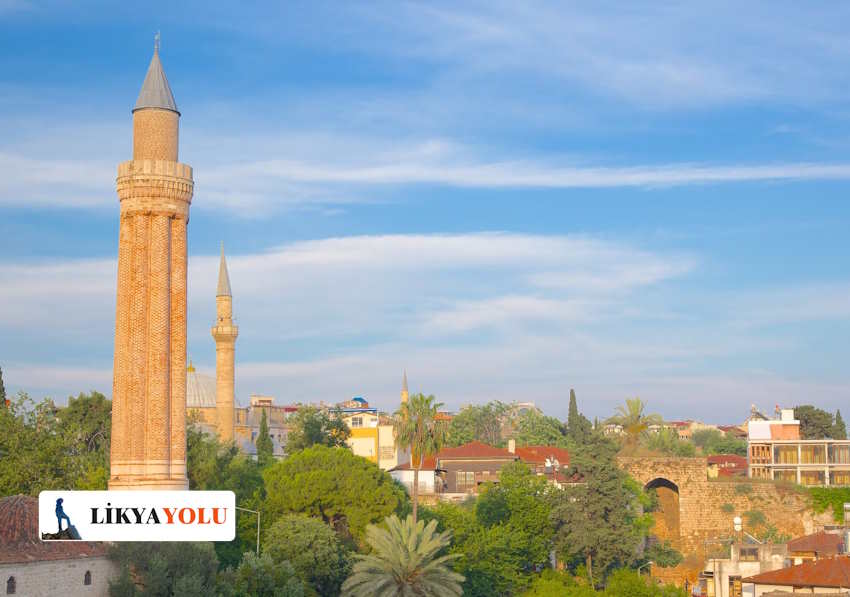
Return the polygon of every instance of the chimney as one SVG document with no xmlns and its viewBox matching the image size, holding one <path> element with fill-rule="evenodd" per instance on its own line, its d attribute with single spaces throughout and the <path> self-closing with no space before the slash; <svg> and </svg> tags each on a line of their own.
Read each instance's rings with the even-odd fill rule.
<svg viewBox="0 0 850 597">
<path fill-rule="evenodd" d="M 509 439 L 508 444 L 508 451 L 513 454 L 515 454 L 516 450 L 516 444 L 515 439 Z"/>
</svg>

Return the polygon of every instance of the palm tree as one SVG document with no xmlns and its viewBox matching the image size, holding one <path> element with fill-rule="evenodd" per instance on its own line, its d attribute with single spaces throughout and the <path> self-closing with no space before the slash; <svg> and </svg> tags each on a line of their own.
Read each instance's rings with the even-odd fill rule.
<svg viewBox="0 0 850 597">
<path fill-rule="evenodd" d="M 446 564 L 460 554 L 437 556 L 440 551 L 450 545 L 450 532 L 435 533 L 437 523 L 434 519 L 425 526 L 423 521 L 415 522 L 410 515 L 402 522 L 396 514 L 385 519 L 386 529 L 373 525 L 367 526 L 366 539 L 373 551 L 368 555 L 358 555 L 351 574 L 342 586 L 342 596 L 347 597 L 405 597 L 409 596 L 434 597 L 458 597 L 462 595 L 461 583 L 465 580 L 463 576 L 449 569 Z"/>
<path fill-rule="evenodd" d="M 436 402 L 434 395 L 426 396 L 420 393 L 410 397 L 395 414 L 393 423 L 396 446 L 409 448 L 411 453 L 411 465 L 414 471 L 413 488 L 413 522 L 417 521 L 419 486 L 419 471 L 422 467 L 426 457 L 434 456 L 441 450 L 446 438 L 446 425 L 436 419 L 439 408 L 444 404 Z"/>
<path fill-rule="evenodd" d="M 660 424 L 664 421 L 661 416 L 657 414 L 644 414 L 644 410 L 647 404 L 637 397 L 633 399 L 626 399 L 625 404 L 617 407 L 617 414 L 608 419 L 607 422 L 621 425 L 627 437 L 627 443 L 631 445 L 635 445 L 640 437 L 644 434 L 650 425 L 656 424 Z"/>
</svg>

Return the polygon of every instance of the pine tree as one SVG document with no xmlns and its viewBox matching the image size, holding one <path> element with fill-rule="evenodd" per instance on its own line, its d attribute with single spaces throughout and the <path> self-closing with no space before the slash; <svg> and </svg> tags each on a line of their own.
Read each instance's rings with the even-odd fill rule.
<svg viewBox="0 0 850 597">
<path fill-rule="evenodd" d="M 833 428 L 832 439 L 840 439 L 842 440 L 847 439 L 847 432 L 846 427 L 841 415 L 840 410 L 837 410 L 835 416 Z"/>
<path fill-rule="evenodd" d="M 0 368 L 0 406 L 5 406 L 6 402 L 6 393 L 3 381 L 2 368 Z"/>
<path fill-rule="evenodd" d="M 570 395 L 569 408 L 567 424 L 567 432 L 570 439 L 578 444 L 583 443 L 586 439 L 591 430 L 591 424 L 589 420 L 579 413 L 574 389 L 570 389 Z"/>
<path fill-rule="evenodd" d="M 273 458 L 273 447 L 272 440 L 269 434 L 269 430 L 266 410 L 263 409 L 258 436 L 256 442 L 257 455 L 258 463 L 263 466 L 271 462 Z"/>
</svg>

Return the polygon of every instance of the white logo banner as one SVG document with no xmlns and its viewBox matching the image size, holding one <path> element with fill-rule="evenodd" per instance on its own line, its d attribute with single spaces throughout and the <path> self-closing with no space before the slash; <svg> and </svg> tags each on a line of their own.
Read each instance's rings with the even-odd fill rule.
<svg viewBox="0 0 850 597">
<path fill-rule="evenodd" d="M 39 494 L 39 533 L 42 541 L 62 540 L 105 541 L 232 541 L 235 537 L 235 494 L 231 491 L 44 491 Z"/>
</svg>

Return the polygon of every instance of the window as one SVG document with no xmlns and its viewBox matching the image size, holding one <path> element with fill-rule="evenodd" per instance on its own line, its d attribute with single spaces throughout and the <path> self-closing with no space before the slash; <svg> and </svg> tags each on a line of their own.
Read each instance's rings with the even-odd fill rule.
<svg viewBox="0 0 850 597">
<path fill-rule="evenodd" d="M 824 464 L 826 460 L 826 445 L 805 445 L 801 446 L 800 455 L 800 462 L 803 464 Z"/>
<path fill-rule="evenodd" d="M 836 464 L 850 464 L 850 445 L 834 445 L 829 448 L 831 453 L 830 462 Z"/>
<path fill-rule="evenodd" d="M 457 491 L 461 492 L 471 490 L 475 485 L 475 472 L 456 471 L 456 479 Z"/>
<path fill-rule="evenodd" d="M 741 547 L 739 555 L 739 561 L 746 562 L 755 562 L 759 560 L 759 551 L 757 547 Z"/>
<path fill-rule="evenodd" d="M 820 486 L 825 485 L 825 475 L 823 471 L 800 471 L 800 484 L 806 486 Z"/>
<path fill-rule="evenodd" d="M 354 428 L 359 428 L 363 427 L 363 418 L 361 417 L 352 417 L 351 422 L 351 427 Z"/>
<path fill-rule="evenodd" d="M 796 483 L 796 470 L 783 470 L 774 470 L 774 480 Z"/>
<path fill-rule="evenodd" d="M 85 573 L 84 578 L 84 585 L 87 585 L 85 586 L 91 585 L 92 581 L 91 572 L 87 570 Z"/>
<path fill-rule="evenodd" d="M 380 458 L 383 460 L 393 459 L 395 456 L 395 450 L 393 446 L 380 446 Z"/>
<path fill-rule="evenodd" d="M 6 583 L 6 595 L 16 594 L 16 581 L 14 576 L 10 576 Z"/>
<path fill-rule="evenodd" d="M 830 471 L 830 485 L 845 486 L 850 484 L 850 471 Z"/>
<path fill-rule="evenodd" d="M 775 453 L 774 462 L 777 464 L 798 464 L 798 458 L 797 445 L 791 446 L 779 446 L 775 447 Z"/>
</svg>

